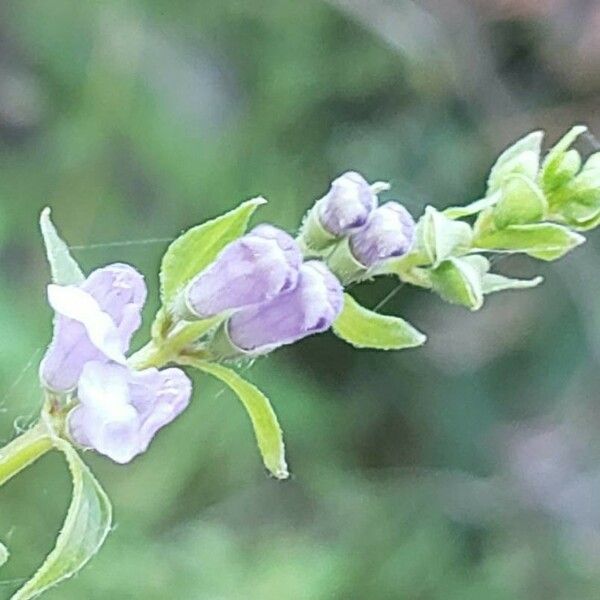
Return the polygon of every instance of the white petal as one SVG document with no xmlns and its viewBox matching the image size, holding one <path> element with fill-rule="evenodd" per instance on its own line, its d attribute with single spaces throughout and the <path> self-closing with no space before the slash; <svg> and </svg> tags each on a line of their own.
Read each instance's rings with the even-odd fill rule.
<svg viewBox="0 0 600 600">
<path fill-rule="evenodd" d="M 120 364 L 125 364 L 126 360 L 122 349 L 117 328 L 109 315 L 102 311 L 96 300 L 89 294 L 74 286 L 61 286 L 51 283 L 48 287 L 48 298 L 50 305 L 57 313 L 81 323 L 85 328 L 93 344 L 110 359 Z"/>
</svg>

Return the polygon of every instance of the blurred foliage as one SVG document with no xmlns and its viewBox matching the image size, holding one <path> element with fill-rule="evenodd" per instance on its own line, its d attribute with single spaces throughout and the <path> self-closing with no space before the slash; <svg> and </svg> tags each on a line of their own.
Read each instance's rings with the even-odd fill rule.
<svg viewBox="0 0 600 600">
<path fill-rule="evenodd" d="M 355 1 L 238 0 L 98 2 L 5 0 L 0 6 L 0 437 L 6 440 L 34 417 L 40 402 L 35 370 L 52 325 L 43 294 L 48 275 L 36 223 L 41 208 L 50 204 L 57 223 L 85 269 L 116 260 L 132 262 L 145 273 L 152 290 L 147 316 L 157 307 L 157 268 L 167 241 L 184 228 L 229 209 L 243 199 L 263 193 L 271 202 L 260 215 L 291 230 L 333 177 L 350 167 L 394 184 L 387 196 L 401 199 L 417 217 L 427 202 L 441 208 L 474 200 L 483 193 L 485 173 L 502 147 L 529 129 L 547 127 L 553 135 L 579 119 L 593 118 L 584 111 L 600 90 L 590 86 L 584 91 L 552 65 L 555 21 L 488 22 L 467 4 L 451 1 L 428 12 L 409 2 L 375 1 L 367 12 Z M 286 433 L 293 480 L 279 484 L 264 475 L 246 416 L 231 393 L 206 377 L 197 376 L 194 405 L 153 443 L 151 451 L 126 468 L 86 455 L 115 504 L 116 527 L 100 554 L 81 575 L 45 596 L 51 599 L 367 598 L 472 599 L 595 598 L 600 584 L 600 518 L 573 519 L 524 493 L 509 451 L 512 430 L 533 419 L 596 423 L 600 321 L 597 235 L 587 245 L 556 265 L 543 267 L 548 282 L 533 291 L 497 295 L 476 315 L 422 292 L 403 289 L 381 311 L 404 315 L 431 338 L 424 348 L 397 353 L 357 352 L 330 335 L 317 337 L 256 363 L 247 375 L 273 398 Z M 12 554 L 0 573 L 0 598 L 7 598 L 49 549 L 68 502 L 67 471 L 58 456 L 49 456 L 1 490 L 0 537 Z M 547 483 L 549 464 L 574 472 L 585 458 L 590 474 L 598 463 L 586 444 L 567 462 L 555 442 L 526 481 L 540 479 L 541 498 L 560 493 Z M 394 286 L 393 281 L 380 281 L 355 289 L 360 302 L 373 308 Z M 510 259 L 521 277 L 533 274 L 527 259 Z M 600 498 L 597 488 L 589 485 L 586 498 Z"/>
</svg>

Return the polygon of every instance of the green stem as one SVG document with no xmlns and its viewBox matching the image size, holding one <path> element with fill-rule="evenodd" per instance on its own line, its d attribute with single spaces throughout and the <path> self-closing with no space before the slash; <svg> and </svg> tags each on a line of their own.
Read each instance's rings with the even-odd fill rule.
<svg viewBox="0 0 600 600">
<path fill-rule="evenodd" d="M 53 447 L 53 443 L 52 438 L 44 424 L 40 422 L 28 430 L 0 449 L 0 486 L 41 457 Z"/>
<path fill-rule="evenodd" d="M 150 341 L 144 346 L 132 355 L 130 357 L 128 361 L 131 366 L 136 369 L 141 370 L 153 367 L 159 368 L 171 361 L 172 357 L 170 353 L 164 350 L 167 349 L 157 347 L 153 341 Z"/>
<path fill-rule="evenodd" d="M 193 322 L 187 322 L 175 327 L 165 338 L 158 341 L 151 341 L 135 353 L 129 359 L 129 364 L 136 369 L 140 370 L 152 367 L 160 368 L 171 362 L 179 362 L 179 358 L 186 347 L 193 343 L 219 324 L 223 319 L 222 315 Z M 201 351 L 195 348 L 195 354 L 200 355 Z M 204 354 L 202 358 L 208 359 L 210 355 Z"/>
</svg>

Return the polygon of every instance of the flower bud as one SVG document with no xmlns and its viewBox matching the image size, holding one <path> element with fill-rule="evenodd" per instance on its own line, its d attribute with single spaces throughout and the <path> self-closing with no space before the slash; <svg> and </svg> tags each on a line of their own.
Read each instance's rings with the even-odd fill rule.
<svg viewBox="0 0 600 600">
<path fill-rule="evenodd" d="M 552 215 L 555 219 L 565 223 L 578 230 L 586 230 L 595 227 L 600 219 L 600 153 L 595 153 L 588 158 L 579 172 L 574 173 L 572 168 L 570 180 L 563 176 L 562 184 L 554 189 L 549 193 L 550 207 Z"/>
<path fill-rule="evenodd" d="M 318 202 L 317 207 L 320 221 L 325 230 L 335 236 L 340 237 L 350 233 L 360 228 L 366 224 L 370 214 L 377 204 L 377 197 L 366 180 L 357 172 L 349 171 L 334 180 L 328 193 Z"/>
<path fill-rule="evenodd" d="M 367 222 L 370 214 L 377 205 L 377 192 L 388 188 L 386 184 L 378 183 L 371 186 L 361 174 L 350 170 L 340 176 L 332 182 L 329 192 L 317 202 L 308 214 L 302 227 L 301 238 L 308 248 L 314 250 L 322 250 L 331 245 L 338 239 L 359 229 Z"/>
<path fill-rule="evenodd" d="M 293 237 L 278 228 L 268 225 L 260 225 L 247 234 L 226 246 L 213 262 L 192 281 L 184 292 L 182 300 L 174 310 L 177 316 L 189 319 L 210 317 L 224 312 L 245 308 L 266 302 L 296 286 L 302 255 Z"/>
<path fill-rule="evenodd" d="M 390 201 L 374 210 L 367 224 L 360 230 L 350 236 L 350 248 L 355 258 L 366 267 L 372 267 L 384 260 L 393 257 L 399 257 L 407 253 L 413 245 L 415 234 L 415 223 L 409 212 L 398 202 Z"/>
<path fill-rule="evenodd" d="M 242 353 L 253 355 L 265 354 L 280 346 L 293 343 L 309 335 L 327 330 L 341 311 L 343 303 L 343 290 L 341 284 L 321 261 L 309 261 L 300 266 L 298 283 L 294 289 L 278 296 L 269 302 L 235 313 L 227 323 L 227 332 L 233 347 L 231 354 Z"/>
</svg>

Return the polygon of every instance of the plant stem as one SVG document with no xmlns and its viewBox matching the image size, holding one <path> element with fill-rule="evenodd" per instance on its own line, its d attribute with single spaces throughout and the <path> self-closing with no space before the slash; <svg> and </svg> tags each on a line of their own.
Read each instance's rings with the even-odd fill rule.
<svg viewBox="0 0 600 600">
<path fill-rule="evenodd" d="M 160 368 L 171 362 L 179 362 L 179 356 L 185 348 L 214 328 L 222 321 L 222 316 L 217 316 L 195 322 L 187 323 L 174 327 L 164 339 L 150 341 L 129 358 L 129 364 L 136 369 L 141 370 L 152 367 Z M 199 349 L 195 349 L 195 353 L 206 359 L 209 355 L 200 351 Z"/>
<path fill-rule="evenodd" d="M 45 424 L 40 422 L 26 431 L 0 449 L 0 485 L 3 484 L 42 456 L 53 447 L 53 443 L 52 438 Z"/>
</svg>

